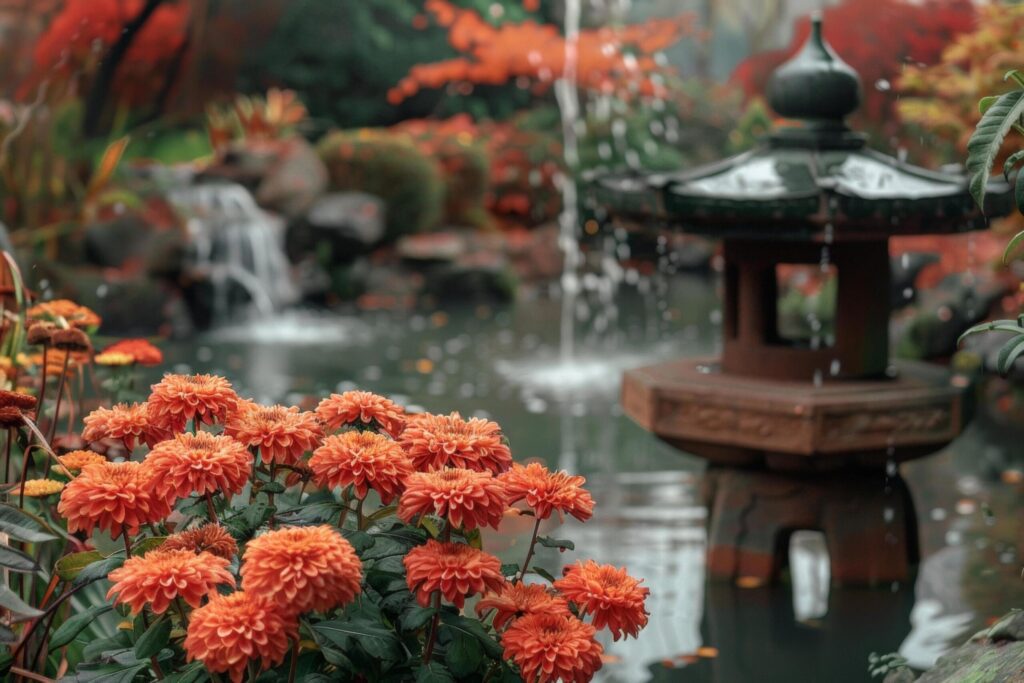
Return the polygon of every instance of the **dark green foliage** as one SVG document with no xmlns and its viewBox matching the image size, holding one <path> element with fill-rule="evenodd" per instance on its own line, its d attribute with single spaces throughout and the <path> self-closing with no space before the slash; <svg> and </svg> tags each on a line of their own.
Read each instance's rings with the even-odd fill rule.
<svg viewBox="0 0 1024 683">
<path fill-rule="evenodd" d="M 440 218 L 444 196 L 444 188 L 437 165 L 407 140 L 398 136 L 373 132 L 348 132 L 342 131 L 327 135 L 318 145 L 319 152 L 327 165 L 332 189 L 363 191 L 381 198 L 386 204 L 386 235 L 390 240 L 404 234 L 424 231 L 434 226 Z"/>
</svg>

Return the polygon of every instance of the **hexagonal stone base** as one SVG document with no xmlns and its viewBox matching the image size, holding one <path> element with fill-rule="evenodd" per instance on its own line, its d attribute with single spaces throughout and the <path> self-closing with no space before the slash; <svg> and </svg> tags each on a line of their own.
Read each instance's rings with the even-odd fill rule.
<svg viewBox="0 0 1024 683">
<path fill-rule="evenodd" d="M 624 377 L 622 393 L 625 412 L 642 426 L 680 449 L 720 464 L 765 465 L 773 469 L 828 469 L 848 465 L 879 466 L 889 460 L 902 461 L 935 452 L 956 437 L 965 425 L 964 398 L 967 382 L 943 369 L 922 363 L 900 362 L 896 378 L 861 381 L 787 382 L 721 374 L 714 359 L 686 359 L 628 371 Z"/>
</svg>

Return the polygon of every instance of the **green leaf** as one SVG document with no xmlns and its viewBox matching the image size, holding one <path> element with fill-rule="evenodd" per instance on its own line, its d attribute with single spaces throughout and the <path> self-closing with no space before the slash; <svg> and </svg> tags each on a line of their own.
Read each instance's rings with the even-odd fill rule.
<svg viewBox="0 0 1024 683">
<path fill-rule="evenodd" d="M 162 683 L 201 683 L 209 678 L 208 674 L 202 662 L 196 661 L 186 666 L 176 673 L 172 673 L 165 676 Z"/>
<path fill-rule="evenodd" d="M 968 336 L 981 333 L 994 331 L 1011 332 L 1017 334 L 1024 334 L 1024 326 L 1018 324 L 1013 321 L 1004 319 L 982 323 L 974 326 L 970 328 L 959 336 L 957 343 L 958 347 Z"/>
<path fill-rule="evenodd" d="M 445 627 L 475 638 L 482 645 L 487 656 L 493 659 L 501 659 L 503 654 L 502 648 L 479 621 L 448 612 L 444 612 L 441 616 L 441 620 Z"/>
<path fill-rule="evenodd" d="M 436 662 L 430 662 L 422 666 L 417 670 L 415 679 L 416 683 L 454 683 L 454 679 L 449 671 L 442 665 Z"/>
<path fill-rule="evenodd" d="M 15 593 L 7 585 L 0 585 L 0 606 L 18 615 L 29 617 L 36 617 L 44 613 L 27 604 Z"/>
<path fill-rule="evenodd" d="M 129 635 L 126 631 L 118 630 L 113 636 L 91 640 L 82 648 L 82 656 L 85 661 L 89 661 L 109 656 L 111 652 L 132 652 L 133 647 Z"/>
<path fill-rule="evenodd" d="M 20 551 L 5 545 L 0 545 L 0 566 L 14 572 L 23 573 L 30 573 L 38 569 L 38 565 L 34 559 L 26 554 Z"/>
<path fill-rule="evenodd" d="M 275 494 L 279 494 L 285 492 L 285 486 L 282 482 L 272 481 L 263 484 L 260 489 L 260 493 Z"/>
<path fill-rule="evenodd" d="M 148 537 L 132 546 L 132 556 L 138 556 L 144 555 L 150 551 L 159 548 L 165 542 L 167 538 L 166 536 L 156 536 L 152 537 Z"/>
<path fill-rule="evenodd" d="M 354 620 L 331 620 L 318 623 L 312 626 L 313 630 L 344 651 L 350 645 L 350 639 L 354 639 L 365 652 L 372 657 L 390 661 L 398 661 L 402 656 L 402 647 L 394 632 L 380 624 L 365 620 Z"/>
<path fill-rule="evenodd" d="M 1002 259 L 1004 264 L 1008 264 L 1016 250 L 1024 239 L 1024 230 L 1014 235 L 1006 246 L 1004 250 Z M 1020 179 L 1023 174 L 1019 174 L 1016 188 L 1019 193 L 1020 187 Z M 1023 205 L 1018 204 L 1019 207 Z"/>
<path fill-rule="evenodd" d="M 65 581 L 73 581 L 85 567 L 93 563 L 104 559 L 103 555 L 97 551 L 86 551 L 63 556 L 56 562 L 55 569 L 59 577 Z"/>
<path fill-rule="evenodd" d="M 446 664 L 453 675 L 459 678 L 465 678 L 477 670 L 483 658 L 483 649 L 479 640 L 473 635 L 461 630 L 451 630 L 451 641 L 446 649 L 445 660 Z"/>
<path fill-rule="evenodd" d="M 6 504 L 0 504 L 0 533 L 6 533 L 9 537 L 25 542 L 40 543 L 55 539 L 56 537 L 41 530 L 48 528 L 42 521 L 28 514 L 13 506 Z"/>
<path fill-rule="evenodd" d="M 74 584 L 78 585 L 89 582 L 102 579 L 106 579 L 109 573 L 123 565 L 125 558 L 119 555 L 115 555 L 98 561 L 93 562 L 82 569 L 74 580 Z"/>
<path fill-rule="evenodd" d="M 556 548 L 563 552 L 567 550 L 571 551 L 575 549 L 575 545 L 571 540 L 563 539 L 557 539 L 541 536 L 537 540 L 543 547 Z"/>
<path fill-rule="evenodd" d="M 980 99 L 978 104 L 979 112 L 983 114 L 998 100 L 998 96 L 985 96 Z"/>
<path fill-rule="evenodd" d="M 94 621 L 101 615 L 112 610 L 112 605 L 96 605 L 65 620 L 56 630 L 50 638 L 49 647 L 52 652 L 71 642 Z"/>
<path fill-rule="evenodd" d="M 149 665 L 148 661 L 109 664 L 97 663 L 80 664 L 73 678 L 66 679 L 77 683 L 131 683 L 140 672 Z"/>
<path fill-rule="evenodd" d="M 1015 81 L 1019 88 L 1024 88 L 1024 76 L 1020 71 L 1016 69 L 1008 70 L 1004 75 L 1004 81 L 1011 80 Z"/>
<path fill-rule="evenodd" d="M 426 626 L 435 613 L 434 608 L 425 608 L 418 605 L 413 605 L 404 610 L 399 619 L 399 625 L 403 631 L 412 632 L 417 631 Z"/>
<path fill-rule="evenodd" d="M 352 546 L 356 553 L 362 557 L 362 554 L 375 545 L 375 538 L 364 531 L 344 529 L 342 533 Z"/>
<path fill-rule="evenodd" d="M 1004 163 L 1003 172 L 1004 179 L 1008 182 L 1010 181 L 1009 174 L 1013 169 L 1024 157 L 1024 150 L 1019 150 L 1009 156 Z"/>
<path fill-rule="evenodd" d="M 134 649 L 136 657 L 141 660 L 146 659 L 160 652 L 168 643 L 170 639 L 171 627 L 171 620 L 165 617 L 151 624 L 138 640 L 135 645 Z"/>
<path fill-rule="evenodd" d="M 1024 90 L 1014 90 L 999 96 L 985 112 L 968 142 L 967 172 L 969 179 L 969 191 L 983 212 L 986 189 L 994 161 L 1008 132 L 1024 112 Z"/>
<path fill-rule="evenodd" d="M 1010 338 L 1000 349 L 998 353 L 996 365 L 999 372 L 1004 376 L 1008 375 L 1013 368 L 1015 362 L 1024 352 L 1024 335 L 1019 335 Z"/>
<path fill-rule="evenodd" d="M 550 572 L 543 568 L 535 565 L 530 570 L 548 581 L 553 583 L 556 579 Z"/>
<path fill-rule="evenodd" d="M 517 563 L 506 563 L 501 565 L 501 571 L 503 576 L 508 577 L 514 576 L 519 573 L 520 569 L 520 565 Z"/>
</svg>

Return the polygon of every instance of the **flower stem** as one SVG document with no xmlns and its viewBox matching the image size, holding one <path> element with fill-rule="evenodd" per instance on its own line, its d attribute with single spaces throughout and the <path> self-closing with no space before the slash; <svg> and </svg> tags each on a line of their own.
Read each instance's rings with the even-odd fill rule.
<svg viewBox="0 0 1024 683">
<path fill-rule="evenodd" d="M 175 597 L 174 604 L 180 620 L 182 628 L 187 631 L 189 622 L 183 603 L 180 597 Z"/>
<path fill-rule="evenodd" d="M 123 539 L 126 553 L 126 560 L 131 558 L 132 548 L 127 529 L 122 529 L 122 535 Z"/>
<path fill-rule="evenodd" d="M 40 392 L 36 406 L 34 420 L 38 422 L 44 403 L 46 390 L 47 370 L 47 360 L 49 343 L 45 343 L 43 347 L 42 367 Z"/>
<path fill-rule="evenodd" d="M 208 490 L 205 495 L 207 509 L 209 521 L 214 524 L 219 524 L 219 520 L 217 516 L 211 494 Z"/>
<path fill-rule="evenodd" d="M 430 631 L 426 644 L 423 657 L 423 664 L 428 664 L 431 660 L 435 643 L 438 635 L 439 628 L 441 593 L 439 589 L 433 592 L 433 607 L 435 611 L 431 621 Z"/>
<path fill-rule="evenodd" d="M 54 415 L 50 427 L 47 442 L 52 444 L 56 431 L 57 425 L 59 418 L 61 404 L 66 381 L 67 371 L 71 355 L 70 351 L 65 352 L 61 374 L 58 380 L 57 395 L 56 394 Z"/>
<path fill-rule="evenodd" d="M 541 520 L 538 518 L 536 520 L 528 550 L 523 566 L 522 566 L 518 577 L 517 582 L 521 582 L 524 578 L 527 572 L 534 553 L 539 532 Z"/>
<path fill-rule="evenodd" d="M 364 529 L 363 505 L 365 499 L 359 499 L 356 507 L 357 521 L 357 527 L 360 531 Z"/>
<path fill-rule="evenodd" d="M 339 517 L 338 524 L 338 528 L 343 528 L 349 511 L 348 503 L 349 503 L 352 489 L 351 485 L 345 489 L 342 494 L 342 510 Z"/>
<path fill-rule="evenodd" d="M 5 448 L 4 463 L 4 483 L 10 483 L 10 465 L 12 445 L 15 433 L 12 428 L 7 428 L 7 439 Z"/>
<path fill-rule="evenodd" d="M 295 683 L 295 680 L 297 668 L 297 663 L 299 655 L 299 642 L 297 637 L 292 642 L 292 648 L 289 668 L 288 683 Z"/>
</svg>

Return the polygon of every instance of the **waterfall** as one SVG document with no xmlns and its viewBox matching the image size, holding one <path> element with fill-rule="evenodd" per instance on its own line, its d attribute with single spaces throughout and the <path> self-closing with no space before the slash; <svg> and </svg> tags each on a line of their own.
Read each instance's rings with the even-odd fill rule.
<svg viewBox="0 0 1024 683">
<path fill-rule="evenodd" d="M 213 287 L 213 311 L 216 320 L 226 320 L 233 313 L 232 290 L 239 288 L 248 295 L 252 309 L 261 316 L 268 316 L 299 299 L 299 294 L 292 280 L 288 260 L 283 250 L 284 220 L 259 208 L 249 190 L 236 183 L 216 182 L 174 188 L 169 193 L 169 199 L 173 206 L 185 216 L 191 245 L 187 265 L 191 270 L 208 278 Z"/>
</svg>

